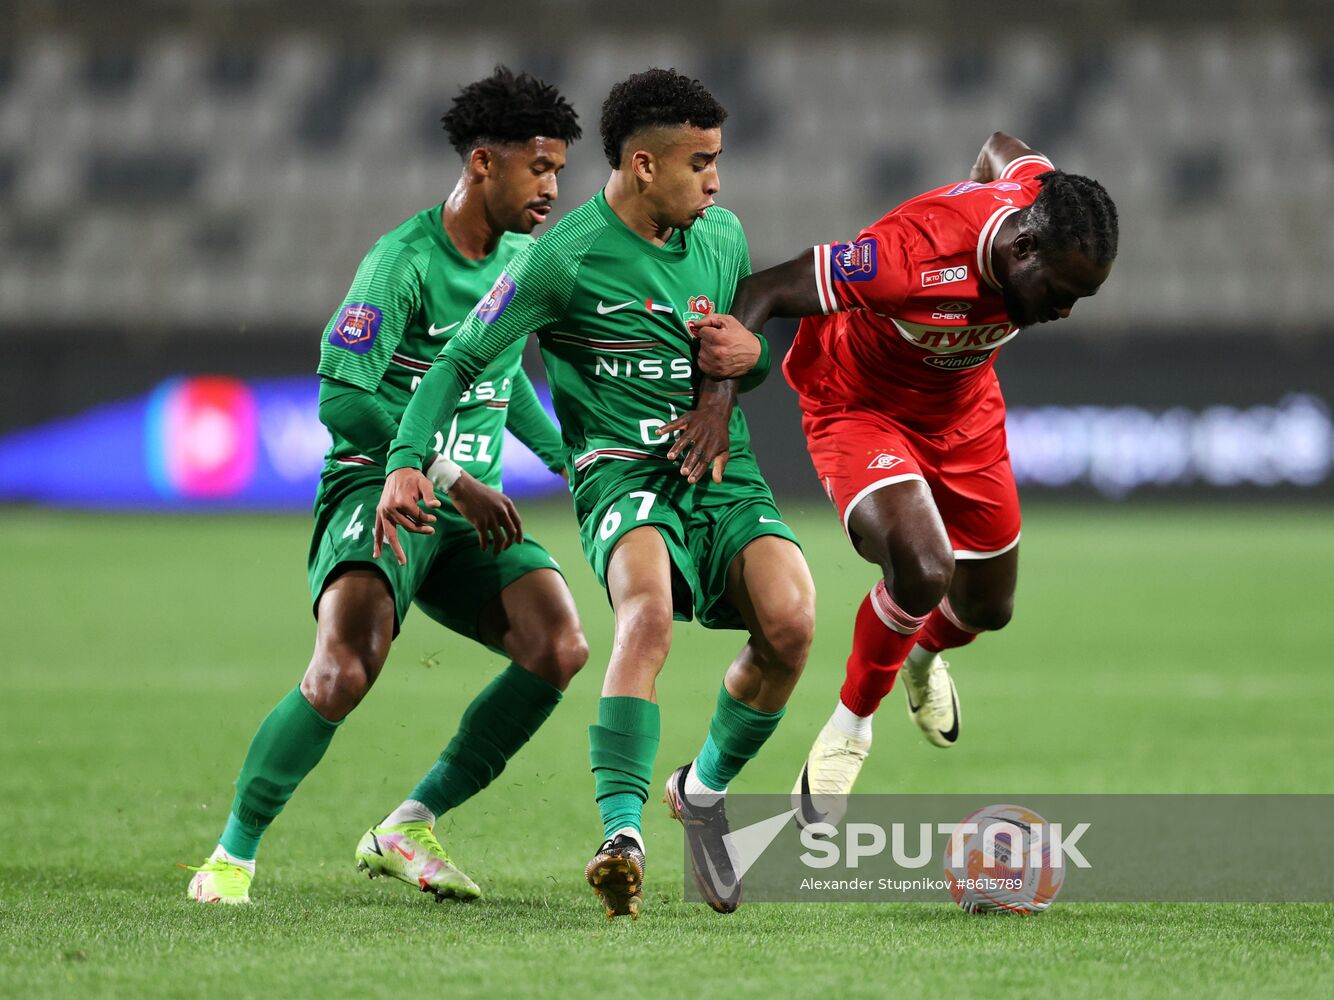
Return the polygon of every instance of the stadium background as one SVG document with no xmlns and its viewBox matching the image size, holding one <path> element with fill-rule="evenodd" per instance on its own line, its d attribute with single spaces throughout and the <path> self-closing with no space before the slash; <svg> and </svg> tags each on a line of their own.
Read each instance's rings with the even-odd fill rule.
<svg viewBox="0 0 1334 1000">
<path fill-rule="evenodd" d="M 747 225 L 757 268 L 818 242 L 849 236 L 903 198 L 964 175 L 983 139 L 996 127 L 1020 136 L 1064 167 L 1100 178 L 1119 202 L 1125 250 L 1106 289 L 1059 327 L 1031 331 L 1004 352 L 1001 363 L 1019 475 L 1032 495 L 1256 494 L 1266 488 L 1327 499 L 1331 494 L 1334 304 L 1324 277 L 1334 253 L 1334 61 L 1328 3 L 1212 3 L 1205 19 L 1193 3 L 932 4 L 852 3 L 826 11 L 780 0 L 674 4 L 667 18 L 644 6 L 562 1 L 486 12 L 473 4 L 181 2 L 103 5 L 20 0 L 7 6 L 0 57 L 0 331 L 6 389 L 0 404 L 0 499 L 60 499 L 47 456 L 99 439 L 105 485 L 83 502 L 302 507 L 324 443 L 309 391 L 319 335 L 370 242 L 402 218 L 449 193 L 459 168 L 437 120 L 456 88 L 502 61 L 557 82 L 582 114 L 587 138 L 573 148 L 556 214 L 592 195 L 608 173 L 595 133 L 600 102 L 612 82 L 647 64 L 674 65 L 703 79 L 729 108 L 721 198 Z M 762 460 L 781 494 L 815 493 L 787 389 L 777 377 L 747 402 Z M 159 391 L 163 381 L 186 374 L 302 379 L 283 388 Z M 103 413 L 112 422 L 66 422 L 96 406 L 140 398 L 141 409 Z M 791 334 L 778 323 L 769 331 L 780 348 Z M 17 432 L 65 420 L 47 435 Z"/>
<path fill-rule="evenodd" d="M 566 567 L 594 652 L 560 710 L 491 790 L 450 817 L 444 840 L 489 896 L 476 907 L 432 907 L 424 897 L 354 880 L 348 857 L 357 836 L 429 762 L 499 661 L 411 614 L 378 684 L 266 839 L 252 909 L 221 913 L 189 905 L 177 862 L 197 863 L 219 830 L 245 741 L 308 660 L 312 633 L 304 571 L 310 497 L 324 444 L 313 406 L 318 337 L 372 239 L 449 191 L 460 168 L 437 123 L 456 87 L 503 61 L 559 83 L 583 116 L 556 214 L 592 195 L 608 173 L 595 135 L 599 104 L 611 82 L 653 63 L 701 77 L 730 108 L 720 199 L 743 219 L 757 267 L 855 230 L 918 190 L 963 176 L 986 135 L 1000 127 L 1107 186 L 1121 208 L 1121 257 L 1106 288 L 1063 324 L 1022 334 L 1000 360 L 1026 514 L 1018 613 L 1010 628 L 954 656 L 966 733 L 947 754 L 928 748 L 891 694 L 859 791 L 1022 793 L 1330 792 L 1334 550 L 1331 403 L 1334 399 L 1334 225 L 1334 14 L 1327 0 L 802 3 L 792 0 L 657 4 L 162 0 L 110 4 L 11 0 L 0 9 L 0 612 L 6 657 L 0 701 L 0 813 L 12 848 L 0 858 L 0 992 L 17 995 L 340 995 L 427 991 L 606 994 L 610 968 L 627 994 L 777 996 L 809 983 L 843 996 L 1016 992 L 1161 997 L 1334 995 L 1331 906 L 1059 905 L 1036 921 L 973 921 L 949 906 L 749 906 L 727 920 L 681 902 L 680 830 L 649 802 L 650 904 L 638 925 L 604 925 L 578 875 L 597 836 L 585 747 L 611 631 L 605 601 L 582 562 L 566 498 L 524 499 L 525 522 Z M 737 784 L 741 791 L 784 791 L 833 701 L 855 609 L 874 575 L 848 551 L 810 472 L 791 394 L 777 376 L 745 401 L 762 463 L 805 546 L 820 593 L 816 648 L 783 726 Z M 665 715 L 658 778 L 697 749 L 733 638 L 682 626 L 659 685 Z M 525 475 L 515 455 L 509 485 L 549 491 L 546 474 Z"/>
</svg>

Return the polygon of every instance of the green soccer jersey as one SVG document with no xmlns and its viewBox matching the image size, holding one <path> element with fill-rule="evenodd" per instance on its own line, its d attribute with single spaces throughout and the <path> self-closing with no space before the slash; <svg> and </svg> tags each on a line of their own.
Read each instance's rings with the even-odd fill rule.
<svg viewBox="0 0 1334 1000">
<path fill-rule="evenodd" d="M 438 358 L 406 413 L 389 454 L 388 470 L 418 466 L 429 451 L 432 429 L 451 414 L 460 388 L 530 333 L 538 334 L 567 454 L 567 463 L 576 482 L 600 461 L 666 462 L 671 441 L 654 433 L 694 403 L 692 339 L 687 321 L 730 308 L 737 281 L 751 271 L 743 229 L 733 213 L 716 206 L 687 230 L 678 229 L 664 247 L 649 242 L 623 225 L 600 193 L 562 219 L 541 241 L 516 255 Z M 743 414 L 737 408 L 731 420 L 732 451 L 746 450 L 750 441 Z"/>
<path fill-rule="evenodd" d="M 397 423 L 441 346 L 462 329 L 465 319 L 515 255 L 534 242 L 530 236 L 506 232 L 490 256 L 472 261 L 458 252 L 442 225 L 440 204 L 413 216 L 378 240 L 360 264 L 343 304 L 325 328 L 318 371 L 320 375 L 371 392 L 389 417 Z M 521 366 L 522 342 L 516 340 L 482 366 L 459 388 L 449 422 L 430 428 L 422 453 L 439 452 L 491 487 L 500 487 L 503 432 L 507 426 L 553 470 L 563 468 L 560 436 L 542 408 Z M 387 445 L 368 454 L 331 429 L 333 440 L 322 472 L 326 491 L 348 487 L 367 478 L 383 478 Z"/>
</svg>

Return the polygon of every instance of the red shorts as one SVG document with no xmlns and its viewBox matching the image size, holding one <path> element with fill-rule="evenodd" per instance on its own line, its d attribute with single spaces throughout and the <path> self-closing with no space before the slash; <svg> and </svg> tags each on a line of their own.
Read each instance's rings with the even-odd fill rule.
<svg viewBox="0 0 1334 1000">
<path fill-rule="evenodd" d="M 874 411 L 813 406 L 803 399 L 803 427 L 816 472 L 840 516 L 846 534 L 853 508 L 874 491 L 907 480 L 922 480 L 928 485 L 944 524 L 956 559 L 986 559 L 1008 551 L 1018 544 L 1021 522 L 1018 496 L 1009 458 L 1001 403 L 998 412 L 982 412 L 953 431 L 937 436 L 917 433 Z"/>
</svg>

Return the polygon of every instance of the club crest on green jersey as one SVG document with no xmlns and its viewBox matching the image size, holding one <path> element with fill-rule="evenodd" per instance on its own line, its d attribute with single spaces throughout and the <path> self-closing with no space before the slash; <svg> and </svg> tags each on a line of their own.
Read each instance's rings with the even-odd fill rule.
<svg viewBox="0 0 1334 1000">
<path fill-rule="evenodd" d="M 695 295 L 688 299 L 685 316 L 687 322 L 696 321 L 713 312 L 714 306 L 710 299 L 705 295 Z"/>
</svg>

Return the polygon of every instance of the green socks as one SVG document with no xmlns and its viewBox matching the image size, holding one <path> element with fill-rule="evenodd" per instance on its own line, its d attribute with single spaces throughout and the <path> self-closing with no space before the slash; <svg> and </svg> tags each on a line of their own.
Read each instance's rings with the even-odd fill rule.
<svg viewBox="0 0 1334 1000">
<path fill-rule="evenodd" d="M 287 694 L 262 722 L 251 743 L 236 783 L 236 792 L 227 824 L 219 843 L 234 858 L 253 860 L 263 833 L 285 806 L 298 785 L 322 758 L 339 724 L 323 718 L 306 699 L 298 687 Z"/>
<path fill-rule="evenodd" d="M 716 791 L 725 790 L 747 761 L 754 757 L 776 728 L 784 713 L 785 708 L 773 713 L 762 712 L 739 701 L 730 694 L 724 685 L 720 688 L 716 708 L 710 723 L 709 734 L 695 761 L 696 774 L 704 785 Z"/>
<path fill-rule="evenodd" d="M 488 785 L 550 715 L 563 696 L 560 690 L 516 664 L 510 663 L 472 702 L 464 712 L 457 732 L 434 765 L 411 792 L 409 798 L 422 803 L 438 816 L 459 805 Z"/>
<path fill-rule="evenodd" d="M 589 728 L 590 756 L 595 782 L 595 795 L 604 826 L 604 836 L 608 837 L 624 827 L 640 828 L 643 805 L 647 800 L 653 765 L 660 741 L 660 714 L 658 705 L 645 699 L 621 696 L 600 698 L 597 724 Z"/>
</svg>

